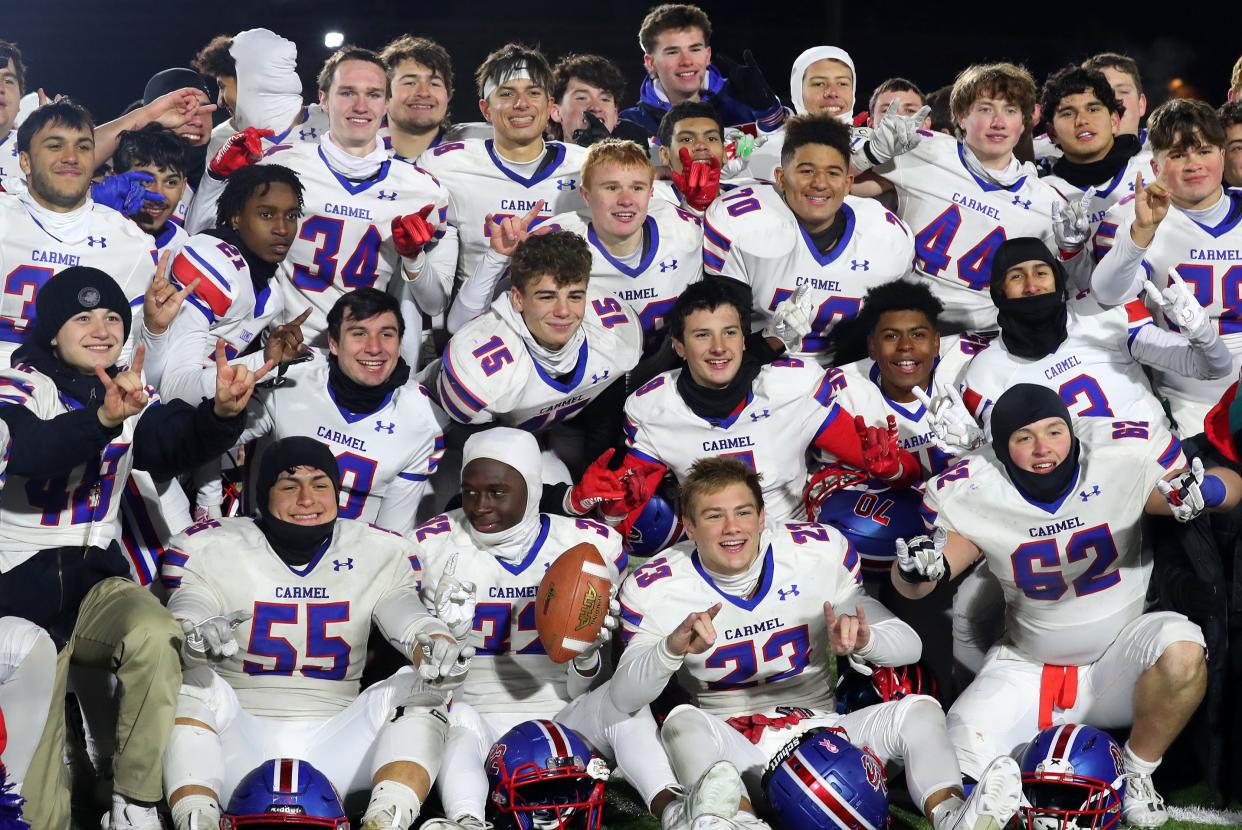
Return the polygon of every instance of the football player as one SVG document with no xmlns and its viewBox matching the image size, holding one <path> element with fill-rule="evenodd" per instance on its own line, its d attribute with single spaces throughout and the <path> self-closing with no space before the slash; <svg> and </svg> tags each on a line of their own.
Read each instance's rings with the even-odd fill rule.
<svg viewBox="0 0 1242 830">
<path fill-rule="evenodd" d="M 35 321 L 36 302 L 39 291 L 54 273 L 76 265 L 98 268 L 111 277 L 130 301 L 142 296 L 153 276 L 155 263 L 153 239 L 124 216 L 91 200 L 90 191 L 94 152 L 93 122 L 85 109 L 66 99 L 42 106 L 28 117 L 17 131 L 20 170 L 27 180 L 27 189 L 15 195 L 0 195 L 0 273 L 6 274 L 0 304 L 0 365 L 5 365 Z"/>
<path fill-rule="evenodd" d="M 0 786 L 11 785 L 13 793 L 19 794 L 51 708 L 57 660 L 55 646 L 46 631 L 28 620 L 13 616 L 0 617 L 0 714 L 0 733 Z"/>
<path fill-rule="evenodd" d="M 154 805 L 162 795 L 156 757 L 165 743 L 179 673 L 175 650 L 181 634 L 153 595 L 128 579 L 130 564 L 115 542 L 121 498 L 129 487 L 131 470 L 147 470 L 155 479 L 168 480 L 224 452 L 241 436 L 241 414 L 262 371 L 252 374 L 244 367 L 218 366 L 214 396 L 195 407 L 179 402 L 160 402 L 143 383 L 141 349 L 127 371 L 115 365 L 131 329 L 130 308 L 123 291 L 110 276 L 95 268 L 71 267 L 44 284 L 37 302 L 38 319 L 15 356 L 17 365 L 2 372 L 0 412 L 14 438 L 8 469 L 9 480 L 0 497 L 0 616 L 22 616 L 46 629 L 62 649 L 51 701 L 63 701 L 69 664 L 116 674 L 121 691 L 116 726 L 111 827 L 159 827 Z M 28 816 L 37 827 L 68 827 L 68 782 L 61 761 L 65 727 L 63 706 L 53 704 L 25 784 Z"/>
<path fill-rule="evenodd" d="M 1229 187 L 1236 188 L 1242 187 L 1242 100 L 1232 100 L 1218 108 L 1218 115 L 1226 132 L 1224 183 Z"/>
<path fill-rule="evenodd" d="M 1022 237 L 1004 241 L 993 258 L 990 291 L 999 313 L 1000 337 L 966 366 L 962 396 L 968 409 L 982 424 L 990 423 L 992 406 L 1005 390 L 1020 382 L 1047 386 L 1057 392 L 1075 417 L 1123 418 L 1166 424 L 1163 406 L 1152 392 L 1143 367 L 1200 380 L 1220 379 L 1231 372 L 1232 360 L 1227 347 L 1185 283 L 1175 280 L 1163 293 L 1150 289 L 1167 319 L 1177 322 L 1177 333 L 1155 327 L 1141 298 L 1105 310 L 1086 291 L 1069 299 L 1065 269 L 1038 238 Z"/>
<path fill-rule="evenodd" d="M 431 148 L 417 159 L 420 166 L 444 184 L 449 193 L 448 220 L 458 239 L 456 274 L 458 283 L 471 275 L 489 247 L 489 237 L 498 222 L 525 214 L 542 201 L 541 220 L 559 213 L 582 208 L 577 191 L 581 182 L 580 170 L 585 151 L 576 145 L 545 140 L 553 78 L 547 60 L 539 51 L 510 43 L 490 53 L 476 73 L 480 111 L 494 129 L 495 138 L 454 140 Z"/>
<path fill-rule="evenodd" d="M 734 183 L 720 181 L 725 158 L 724 133 L 715 113 L 709 104 L 697 101 L 687 101 L 670 108 L 661 121 L 657 135 L 660 164 L 669 169 L 671 178 L 657 182 L 653 188 L 657 196 L 699 217 L 722 191 L 734 190 Z"/>
<path fill-rule="evenodd" d="M 991 443 L 926 483 L 923 514 L 936 534 L 899 542 L 891 578 L 899 593 L 914 599 L 927 595 L 940 579 L 957 577 L 982 558 L 1005 591 L 1005 638 L 991 650 L 977 677 L 951 707 L 947 720 L 963 773 L 976 776 L 996 753 L 1009 753 L 1052 723 L 1085 723 L 1102 728 L 1133 726 L 1125 750 L 1125 821 L 1135 826 L 1159 826 L 1168 816 L 1150 778 L 1162 756 L 1198 706 L 1207 683 L 1201 630 L 1179 613 L 1143 613 L 1152 563 L 1143 552 L 1141 529 L 1144 514 L 1171 515 L 1184 523 L 1204 509 L 1229 509 L 1239 499 L 1241 478 L 1219 467 L 1205 472 L 1198 459 L 1188 471 L 1179 441 L 1158 421 L 1081 418 L 1075 424 L 1058 394 L 1047 387 L 1018 382 L 1001 395 L 991 414 Z"/>
<path fill-rule="evenodd" d="M 898 76 L 886 80 L 876 87 L 869 100 L 867 127 L 876 127 L 895 100 L 900 113 L 904 115 L 912 115 L 920 111 L 926 103 L 926 99 L 921 89 L 910 80 Z M 920 129 L 931 130 L 930 109 Z"/>
<path fill-rule="evenodd" d="M 1148 122 L 1155 177 L 1150 183 L 1136 179 L 1135 196 L 1122 200 L 1110 210 L 1095 234 L 1094 247 L 1105 252 L 1090 279 L 1096 301 L 1105 306 L 1123 304 L 1135 298 L 1148 278 L 1162 291 L 1173 283 L 1172 270 L 1185 281 L 1234 356 L 1233 371 L 1213 382 L 1163 369 L 1155 373 L 1157 392 L 1168 401 L 1173 418 L 1186 435 L 1199 431 L 1208 410 L 1232 382 L 1242 360 L 1242 327 L 1235 291 L 1238 250 L 1242 245 L 1242 194 L 1222 188 L 1225 135 L 1215 111 L 1204 102 L 1177 98 L 1158 107 Z"/>
<path fill-rule="evenodd" d="M 0 183 L 7 179 L 23 177 L 17 161 L 16 122 L 19 111 L 19 103 L 24 93 L 26 68 L 18 44 L 5 40 L 0 40 Z"/>
<path fill-rule="evenodd" d="M 651 493 L 667 468 L 682 481 L 699 458 L 714 455 L 736 458 L 764 475 L 763 492 L 773 522 L 805 519 L 802 497 L 807 478 L 807 452 L 812 446 L 880 479 L 905 485 L 919 477 L 919 461 L 896 444 L 896 428 L 856 431 L 855 418 L 835 401 L 830 379 L 817 365 L 790 358 L 762 366 L 745 352 L 744 334 L 747 314 L 727 287 L 713 280 L 693 284 L 684 291 L 668 318 L 674 351 L 684 362 L 683 367 L 658 375 L 635 392 L 624 404 L 628 451 L 619 471 L 608 470 L 608 458 L 598 459 L 566 496 L 566 508 L 581 515 L 598 506 L 604 515 L 616 521 L 643 508 L 621 482 L 630 472 L 649 484 L 643 492 Z M 625 499 L 614 499 L 613 494 L 627 492 Z"/>
<path fill-rule="evenodd" d="M 550 660 L 535 630 L 535 597 L 547 567 L 565 551 L 584 543 L 595 546 L 602 556 L 615 591 L 627 563 L 619 534 L 598 522 L 540 513 L 541 477 L 540 449 L 533 435 L 499 426 L 471 436 L 465 443 L 461 483 L 462 507 L 424 523 L 411 534 L 422 550 L 424 599 L 446 622 L 451 619 L 453 593 L 471 589 L 478 599 L 472 618 L 456 619 L 476 654 L 464 684 L 454 692 L 449 735 L 438 789 L 448 820 L 429 822 L 427 828 L 482 828 L 489 789 L 486 762 L 495 739 L 527 719 L 554 719 L 582 735 L 594 749 L 615 762 L 665 827 L 684 827 L 686 802 L 672 795 L 676 782 L 659 746 L 655 722 L 645 706 L 633 715 L 615 709 L 604 682 L 607 671 L 600 656 L 616 625 L 615 597 L 611 618 L 596 639 L 566 665 Z"/>
<path fill-rule="evenodd" d="M 570 231 L 557 231 L 530 236 L 515 246 L 510 263 L 511 290 L 497 298 L 490 310 L 454 334 L 439 365 L 436 386 L 439 403 L 456 422 L 474 425 L 494 422 L 540 433 L 576 417 L 593 402 L 592 415 L 581 420 L 589 434 L 571 438 L 564 429 L 555 429 L 551 437 L 557 454 L 577 478 L 587 462 L 612 443 L 617 431 L 625 374 L 637 364 L 642 348 L 642 331 L 636 316 L 614 296 L 591 290 L 589 279 L 593 260 L 586 240 Z"/>
<path fill-rule="evenodd" d="M 1087 222 L 1093 235 L 1109 208 L 1123 197 L 1133 193 L 1136 174 L 1149 168 L 1151 156 L 1134 134 L 1121 132 L 1120 126 L 1125 110 L 1102 73 L 1070 64 L 1048 77 L 1041 91 L 1040 111 L 1050 139 L 1061 151 L 1044 180 L 1069 200 L 1085 201 Z M 1081 244 L 1076 237 L 1070 245 Z"/>
<path fill-rule="evenodd" d="M 227 803 L 240 779 L 273 752 L 306 760 L 327 776 L 340 794 L 371 791 L 362 830 L 407 830 L 416 818 L 438 770 L 446 728 L 444 693 L 462 679 L 472 650 L 458 644 L 444 624 L 428 614 L 417 594 L 421 573 L 418 548 L 397 534 L 337 516 L 339 468 L 326 444 L 301 435 L 277 441 L 260 457 L 258 478 L 259 518 L 224 519 L 195 525 L 173 539 L 160 576 L 172 593 L 168 608 L 187 636 L 182 652 L 186 668 L 164 764 L 164 778 L 176 830 L 207 830 L 220 826 L 220 804 Z M 358 693 L 372 623 L 414 664 Z"/>
<path fill-rule="evenodd" d="M 856 315 L 866 289 L 909 274 L 916 240 L 904 223 L 873 200 L 850 197 L 849 127 L 823 115 L 795 117 L 786 123 L 781 159 L 774 188 L 760 185 L 733 190 L 716 201 L 705 213 L 704 265 L 706 275 L 730 278 L 751 308 L 751 325 L 768 339 L 773 352 L 830 362 L 833 350 L 831 335 L 834 326 Z"/>
<path fill-rule="evenodd" d="M 186 193 L 189 168 L 188 144 L 175 133 L 161 126 L 152 124 L 138 131 L 128 131 L 122 134 L 112 158 L 113 174 L 119 175 L 132 171 L 141 171 L 152 178 L 147 190 L 162 197 L 162 201 L 145 200 L 140 210 L 132 216 L 134 222 L 153 239 L 158 254 L 168 250 L 175 257 L 189 237 L 175 217 L 177 209 Z"/>
<path fill-rule="evenodd" d="M 875 168 L 884 189 L 897 188 L 898 214 L 914 232 L 915 272 L 927 279 L 946 310 L 941 321 L 946 330 L 983 330 L 995 328 L 996 310 L 986 292 L 991 260 L 1001 242 L 1013 236 L 1036 236 L 1052 247 L 1054 240 L 1054 204 L 1064 205 L 1064 199 L 1050 186 L 1040 181 L 1032 164 L 1020 162 L 1012 151 L 1032 120 L 1037 90 L 1028 71 L 1010 63 L 971 66 L 958 75 L 951 94 L 952 114 L 959 140 L 920 132 L 923 116 L 903 116 L 891 109 L 867 138 L 856 141 L 851 166 L 859 173 Z"/>
<path fill-rule="evenodd" d="M 1106 52 L 1097 54 L 1083 61 L 1081 68 L 1101 72 L 1107 79 L 1124 111 L 1118 130 L 1119 134 L 1137 136 L 1141 146 L 1148 143 L 1147 129 L 1141 129 L 1141 121 L 1147 110 L 1147 101 L 1142 85 L 1139 69 L 1136 61 L 1127 55 Z"/>
<path fill-rule="evenodd" d="M 710 458 L 697 462 L 682 484 L 680 512 L 690 541 L 643 565 L 626 579 L 621 592 L 621 616 L 626 646 L 608 690 L 619 708 L 634 711 L 655 698 L 668 682 L 675 682 L 692 700 L 668 712 L 660 736 L 679 781 L 689 782 L 720 761 L 741 773 L 736 814 L 723 816 L 744 827 L 767 827 L 754 814 L 763 767 L 781 747 L 808 729 L 823 726 L 841 730 L 850 742 L 870 748 L 883 761 L 903 760 L 910 797 L 937 830 L 1002 828 L 1017 810 L 1021 790 L 1017 764 L 1005 755 L 996 757 L 967 800 L 941 708 L 934 698 L 918 694 L 837 716 L 828 675 L 833 653 L 859 665 L 901 666 L 918 660 L 922 645 L 915 631 L 861 591 L 858 554 L 833 528 L 813 523 L 765 524 L 760 476 L 736 459 Z"/>
<path fill-rule="evenodd" d="M 619 118 L 619 103 L 624 94 L 625 80 L 619 68 L 611 61 L 601 56 L 585 54 L 572 54 L 560 59 L 553 70 L 553 85 L 550 91 L 549 130 L 556 138 L 586 146 L 611 135 L 617 126 Z M 587 112 L 594 118 L 588 119 Z"/>
<path fill-rule="evenodd" d="M 427 38 L 402 35 L 387 44 L 379 54 L 389 68 L 390 94 L 385 121 L 387 132 L 383 137 L 384 145 L 396 160 L 413 162 L 429 148 L 455 140 L 465 133 L 465 128 L 453 126 L 447 112 L 453 92 L 453 74 L 450 56 L 443 46 Z"/>
</svg>

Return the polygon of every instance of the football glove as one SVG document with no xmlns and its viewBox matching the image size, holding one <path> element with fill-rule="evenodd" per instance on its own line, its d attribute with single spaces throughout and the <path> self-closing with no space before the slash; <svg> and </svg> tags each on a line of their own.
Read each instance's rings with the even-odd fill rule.
<svg viewBox="0 0 1242 830">
<path fill-rule="evenodd" d="M 588 147 L 604 139 L 609 138 L 611 134 L 602 120 L 593 113 L 586 110 L 583 114 L 586 126 L 573 131 L 571 139 L 575 144 L 584 147 Z"/>
<path fill-rule="evenodd" d="M 958 390 L 952 383 L 940 389 L 934 400 L 916 385 L 912 392 L 929 413 L 933 434 L 933 444 L 953 457 L 977 448 L 985 441 L 984 431 L 980 428 L 966 406 Z"/>
<path fill-rule="evenodd" d="M 896 539 L 896 558 L 899 573 L 903 580 L 913 584 L 939 581 L 946 573 L 944 551 L 947 541 L 947 531 L 942 527 L 937 527 L 931 537 L 924 535 L 917 536 L 909 540 Z"/>
<path fill-rule="evenodd" d="M 1060 251 L 1066 254 L 1073 254 L 1081 249 L 1091 234 L 1090 215 L 1090 205 L 1095 193 L 1094 187 L 1089 187 L 1077 202 L 1072 201 L 1064 203 L 1055 200 L 1052 206 L 1054 239 Z"/>
<path fill-rule="evenodd" d="M 91 198 L 95 202 L 112 208 L 127 216 L 137 215 L 147 203 L 162 205 L 167 201 L 164 196 L 146 188 L 154 182 L 154 176 L 146 171 L 131 170 L 124 173 L 107 177 L 103 182 L 91 185 Z"/>
<path fill-rule="evenodd" d="M 895 417 L 890 414 L 887 418 L 887 429 L 867 426 L 863 417 L 859 414 L 855 419 L 855 428 L 861 442 L 864 467 L 868 474 L 885 481 L 893 481 L 902 475 L 901 450 L 897 439 L 898 435 Z"/>
<path fill-rule="evenodd" d="M 445 624 L 456 639 L 463 640 L 467 638 L 473 626 L 476 604 L 476 587 L 473 582 L 457 580 L 455 571 L 460 553 L 455 551 L 449 559 L 435 593 L 433 605 L 436 616 Z"/>
<path fill-rule="evenodd" d="M 1170 480 L 1161 480 L 1157 482 L 1157 488 L 1169 504 L 1173 516 L 1178 522 L 1185 523 L 1191 521 L 1203 511 L 1206 505 L 1202 489 L 1205 477 L 1203 465 L 1199 458 L 1192 459 L 1191 468 L 1184 471 Z"/>
<path fill-rule="evenodd" d="M 681 172 L 670 172 L 675 185 L 689 206 L 702 213 L 718 196 L 721 173 L 721 165 L 719 160 L 713 156 L 709 161 L 692 161 L 689 149 L 683 146 L 678 153 L 682 168 Z"/>
<path fill-rule="evenodd" d="M 416 639 L 421 656 L 417 669 L 422 680 L 446 691 L 456 688 L 463 683 L 475 651 L 474 647 L 444 637 L 421 633 Z"/>
<path fill-rule="evenodd" d="M 614 597 L 609 600 L 608 612 L 603 625 L 594 641 L 572 660 L 574 667 L 583 673 L 594 670 L 598 666 L 600 659 L 600 652 L 609 642 L 619 626 L 620 608 L 619 601 Z"/>
<path fill-rule="evenodd" d="M 729 90 L 735 98 L 757 113 L 771 109 L 778 101 L 776 95 L 768 83 L 751 50 L 747 49 L 743 53 L 743 63 L 739 64 L 722 54 L 717 56 L 716 63 L 727 73 Z"/>
<path fill-rule="evenodd" d="M 1158 304 L 1166 318 L 1178 327 L 1193 345 L 1207 345 L 1217 336 L 1214 328 L 1205 310 L 1174 267 L 1168 270 L 1169 284 L 1162 292 L 1149 280 L 1144 281 L 1144 291 L 1151 300 Z"/>
<path fill-rule="evenodd" d="M 217 152 L 208 165 L 209 172 L 217 179 L 225 179 L 236 170 L 258 162 L 263 156 L 262 138 L 274 135 L 274 131 L 249 127 L 229 137 Z"/>
<path fill-rule="evenodd" d="M 882 165 L 899 155 L 908 152 L 918 145 L 926 134 L 920 129 L 931 108 L 925 105 L 914 115 L 901 115 L 899 99 L 893 99 L 881 120 L 872 130 L 868 139 L 851 153 L 851 164 L 857 172 L 863 172 L 875 165 Z"/>
<path fill-rule="evenodd" d="M 395 217 L 391 223 L 392 236 L 395 249 L 403 258 L 414 259 L 421 253 L 426 245 L 434 238 L 437 228 L 426 219 L 435 209 L 434 204 L 427 204 L 416 213 Z"/>
<path fill-rule="evenodd" d="M 185 636 L 182 654 L 194 661 L 205 659 L 218 662 L 237 654 L 238 648 L 234 633 L 241 623 L 251 618 L 252 614 L 248 611 L 238 610 L 225 615 L 217 615 L 197 623 L 182 619 L 180 623 Z"/>
<path fill-rule="evenodd" d="M 805 298 L 810 285 L 803 283 L 794 293 L 778 303 L 767 326 L 762 331 L 763 337 L 772 337 L 780 340 L 788 352 L 801 350 L 803 338 L 812 330 L 812 315 L 813 311 L 811 302 Z"/>
</svg>

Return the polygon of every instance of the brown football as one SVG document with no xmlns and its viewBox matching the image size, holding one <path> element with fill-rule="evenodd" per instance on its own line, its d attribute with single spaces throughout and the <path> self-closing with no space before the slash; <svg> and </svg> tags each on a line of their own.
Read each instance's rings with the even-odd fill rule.
<svg viewBox="0 0 1242 830">
<path fill-rule="evenodd" d="M 595 640 L 606 618 L 612 586 L 607 565 L 597 548 L 589 543 L 580 543 L 561 554 L 547 570 L 541 581 L 536 599 L 535 622 L 539 638 L 549 657 L 556 663 L 564 663 L 574 658 Z"/>
</svg>

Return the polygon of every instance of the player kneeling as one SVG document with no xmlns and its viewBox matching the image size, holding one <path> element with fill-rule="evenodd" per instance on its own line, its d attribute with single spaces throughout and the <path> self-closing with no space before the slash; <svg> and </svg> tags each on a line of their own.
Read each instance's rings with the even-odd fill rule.
<svg viewBox="0 0 1242 830">
<path fill-rule="evenodd" d="M 362 830 L 408 830 L 436 774 L 447 727 L 444 692 L 463 676 L 473 650 L 460 646 L 444 624 L 428 614 L 417 593 L 421 574 L 417 548 L 396 534 L 337 516 L 339 469 L 330 449 L 312 438 L 298 436 L 275 441 L 260 460 L 256 492 L 265 495 L 258 519 L 224 519 L 194 526 L 173 539 L 161 573 L 172 594 L 168 608 L 186 633 L 183 680 L 172 735 L 164 759 L 165 786 L 177 830 L 215 830 L 222 804 L 239 789 L 239 777 L 275 752 L 308 760 L 343 793 L 372 791 Z M 411 658 L 418 671 L 406 668 L 358 693 L 372 621 L 395 647 Z"/>
<path fill-rule="evenodd" d="M 836 530 L 815 523 L 791 523 L 765 529 L 761 487 L 756 472 L 734 459 L 708 458 L 696 462 L 682 484 L 682 519 L 692 542 L 649 562 L 628 577 L 621 591 L 621 617 L 628 643 L 609 689 L 618 708 L 630 712 L 650 702 L 673 678 L 696 703 L 674 707 L 664 722 L 661 737 L 679 782 L 697 781 L 707 769 L 732 769 L 735 797 L 722 819 L 744 827 L 764 828 L 742 786 L 757 796 L 764 765 L 794 736 L 820 725 L 838 730 L 852 743 L 869 745 L 881 760 L 903 759 L 909 793 L 938 830 L 994 830 L 1010 821 L 1020 797 L 1018 767 L 1008 756 L 994 759 L 967 800 L 940 706 L 933 698 L 916 695 L 837 716 L 829 679 L 831 654 L 847 655 L 854 664 L 903 665 L 917 661 L 922 645 L 915 631 L 862 591 L 858 555 Z"/>
</svg>

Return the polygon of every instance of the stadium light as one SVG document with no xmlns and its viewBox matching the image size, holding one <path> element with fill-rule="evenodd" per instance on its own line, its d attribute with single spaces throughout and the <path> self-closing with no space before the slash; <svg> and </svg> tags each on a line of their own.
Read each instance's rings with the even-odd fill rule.
<svg viewBox="0 0 1242 830">
<path fill-rule="evenodd" d="M 324 43 L 325 47 L 334 49 L 340 47 L 344 41 L 344 34 L 336 31 L 331 31 L 324 34 Z"/>
</svg>

